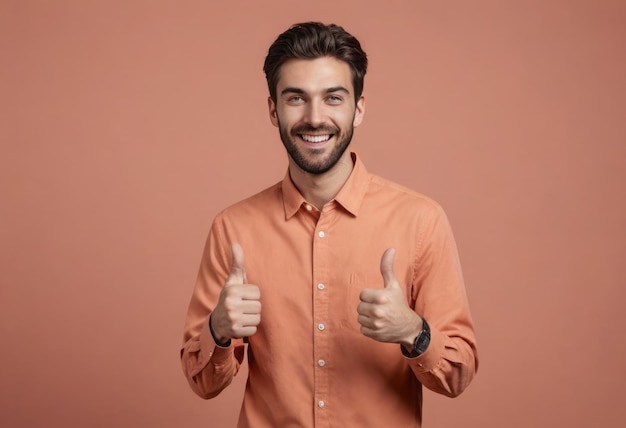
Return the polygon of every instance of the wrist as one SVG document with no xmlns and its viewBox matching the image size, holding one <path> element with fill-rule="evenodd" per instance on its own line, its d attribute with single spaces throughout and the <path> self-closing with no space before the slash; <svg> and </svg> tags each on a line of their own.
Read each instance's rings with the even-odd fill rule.
<svg viewBox="0 0 626 428">
<path fill-rule="evenodd" d="M 213 339 L 217 346 L 222 347 L 229 347 L 231 343 L 231 339 L 218 335 L 215 331 L 212 324 L 212 315 L 211 317 L 210 315 L 208 325 L 209 323 L 209 329 L 213 338 Z"/>
<path fill-rule="evenodd" d="M 420 334 L 424 327 L 424 321 L 420 316 L 414 313 L 416 321 L 413 322 L 414 326 L 411 329 L 410 333 L 406 336 L 399 343 L 408 351 L 406 352 L 411 352 L 414 346 L 415 338 Z"/>
</svg>

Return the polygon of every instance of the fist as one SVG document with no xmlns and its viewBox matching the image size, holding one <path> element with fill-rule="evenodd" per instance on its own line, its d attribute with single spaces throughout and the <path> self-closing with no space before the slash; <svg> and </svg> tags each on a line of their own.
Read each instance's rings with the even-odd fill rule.
<svg viewBox="0 0 626 428">
<path fill-rule="evenodd" d="M 256 285 L 247 284 L 243 250 L 239 244 L 232 244 L 232 251 L 233 258 L 230 273 L 220 294 L 218 302 L 210 317 L 211 328 L 216 340 L 220 343 L 224 343 L 233 338 L 241 338 L 250 336 L 255 334 L 261 318 L 260 288 Z"/>
</svg>

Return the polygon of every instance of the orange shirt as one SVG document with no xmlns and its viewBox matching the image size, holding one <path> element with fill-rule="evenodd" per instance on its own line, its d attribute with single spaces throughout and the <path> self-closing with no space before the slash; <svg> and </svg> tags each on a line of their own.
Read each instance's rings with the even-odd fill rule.
<svg viewBox="0 0 626 428">
<path fill-rule="evenodd" d="M 239 243 L 243 249 L 248 283 L 258 285 L 261 291 L 261 323 L 247 346 L 249 374 L 238 427 L 419 427 L 421 423 L 422 386 L 449 396 L 458 395 L 471 381 L 477 368 L 475 338 L 455 243 L 446 217 L 439 205 L 424 196 L 367 172 L 360 160 L 353 153 L 354 167 L 348 180 L 336 197 L 319 211 L 304 200 L 287 174 L 283 181 L 225 210 L 216 216 L 209 234 L 187 317 L 181 354 L 183 370 L 193 390 L 204 398 L 214 397 L 231 382 L 243 360 L 245 347 L 243 340 L 234 340 L 228 348 L 217 347 L 208 326 L 208 320 L 230 271 L 232 243 Z M 379 267 L 382 254 L 389 246 L 396 249 L 394 270 L 406 293 L 407 302 L 416 312 L 427 320 L 431 329 L 431 342 L 425 353 L 413 359 L 404 357 L 398 344 L 380 343 L 361 334 L 357 316 L 359 294 L 363 288 L 384 287 Z"/>
</svg>

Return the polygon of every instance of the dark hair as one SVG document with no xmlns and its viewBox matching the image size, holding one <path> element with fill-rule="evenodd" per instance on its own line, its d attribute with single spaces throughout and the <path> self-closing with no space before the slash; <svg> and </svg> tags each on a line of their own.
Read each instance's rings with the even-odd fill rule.
<svg viewBox="0 0 626 428">
<path fill-rule="evenodd" d="M 334 24 L 327 25 L 317 22 L 308 22 L 294 25 L 280 35 L 270 47 L 263 68 L 267 81 L 271 98 L 276 102 L 277 98 L 276 90 L 282 64 L 291 59 L 314 59 L 322 57 L 333 57 L 347 63 L 351 70 L 356 101 L 362 95 L 364 80 L 367 67 L 367 55 L 361 48 L 359 41 L 341 27 Z"/>
</svg>

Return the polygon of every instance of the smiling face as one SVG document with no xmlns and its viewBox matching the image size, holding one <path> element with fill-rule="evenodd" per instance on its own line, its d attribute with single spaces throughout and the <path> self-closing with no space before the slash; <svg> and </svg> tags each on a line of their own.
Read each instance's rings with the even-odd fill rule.
<svg viewBox="0 0 626 428">
<path fill-rule="evenodd" d="M 346 150 L 350 143 L 354 128 L 361 123 L 364 112 L 364 97 L 355 100 L 350 69 L 347 63 L 331 57 L 322 57 L 314 59 L 291 59 L 282 65 L 277 86 L 277 98 L 276 102 L 269 98 L 269 109 L 271 122 L 279 128 L 281 139 L 290 157 L 290 165 L 296 166 L 307 173 L 317 175 L 322 174 L 332 169 L 344 157 L 349 156 Z"/>
</svg>

